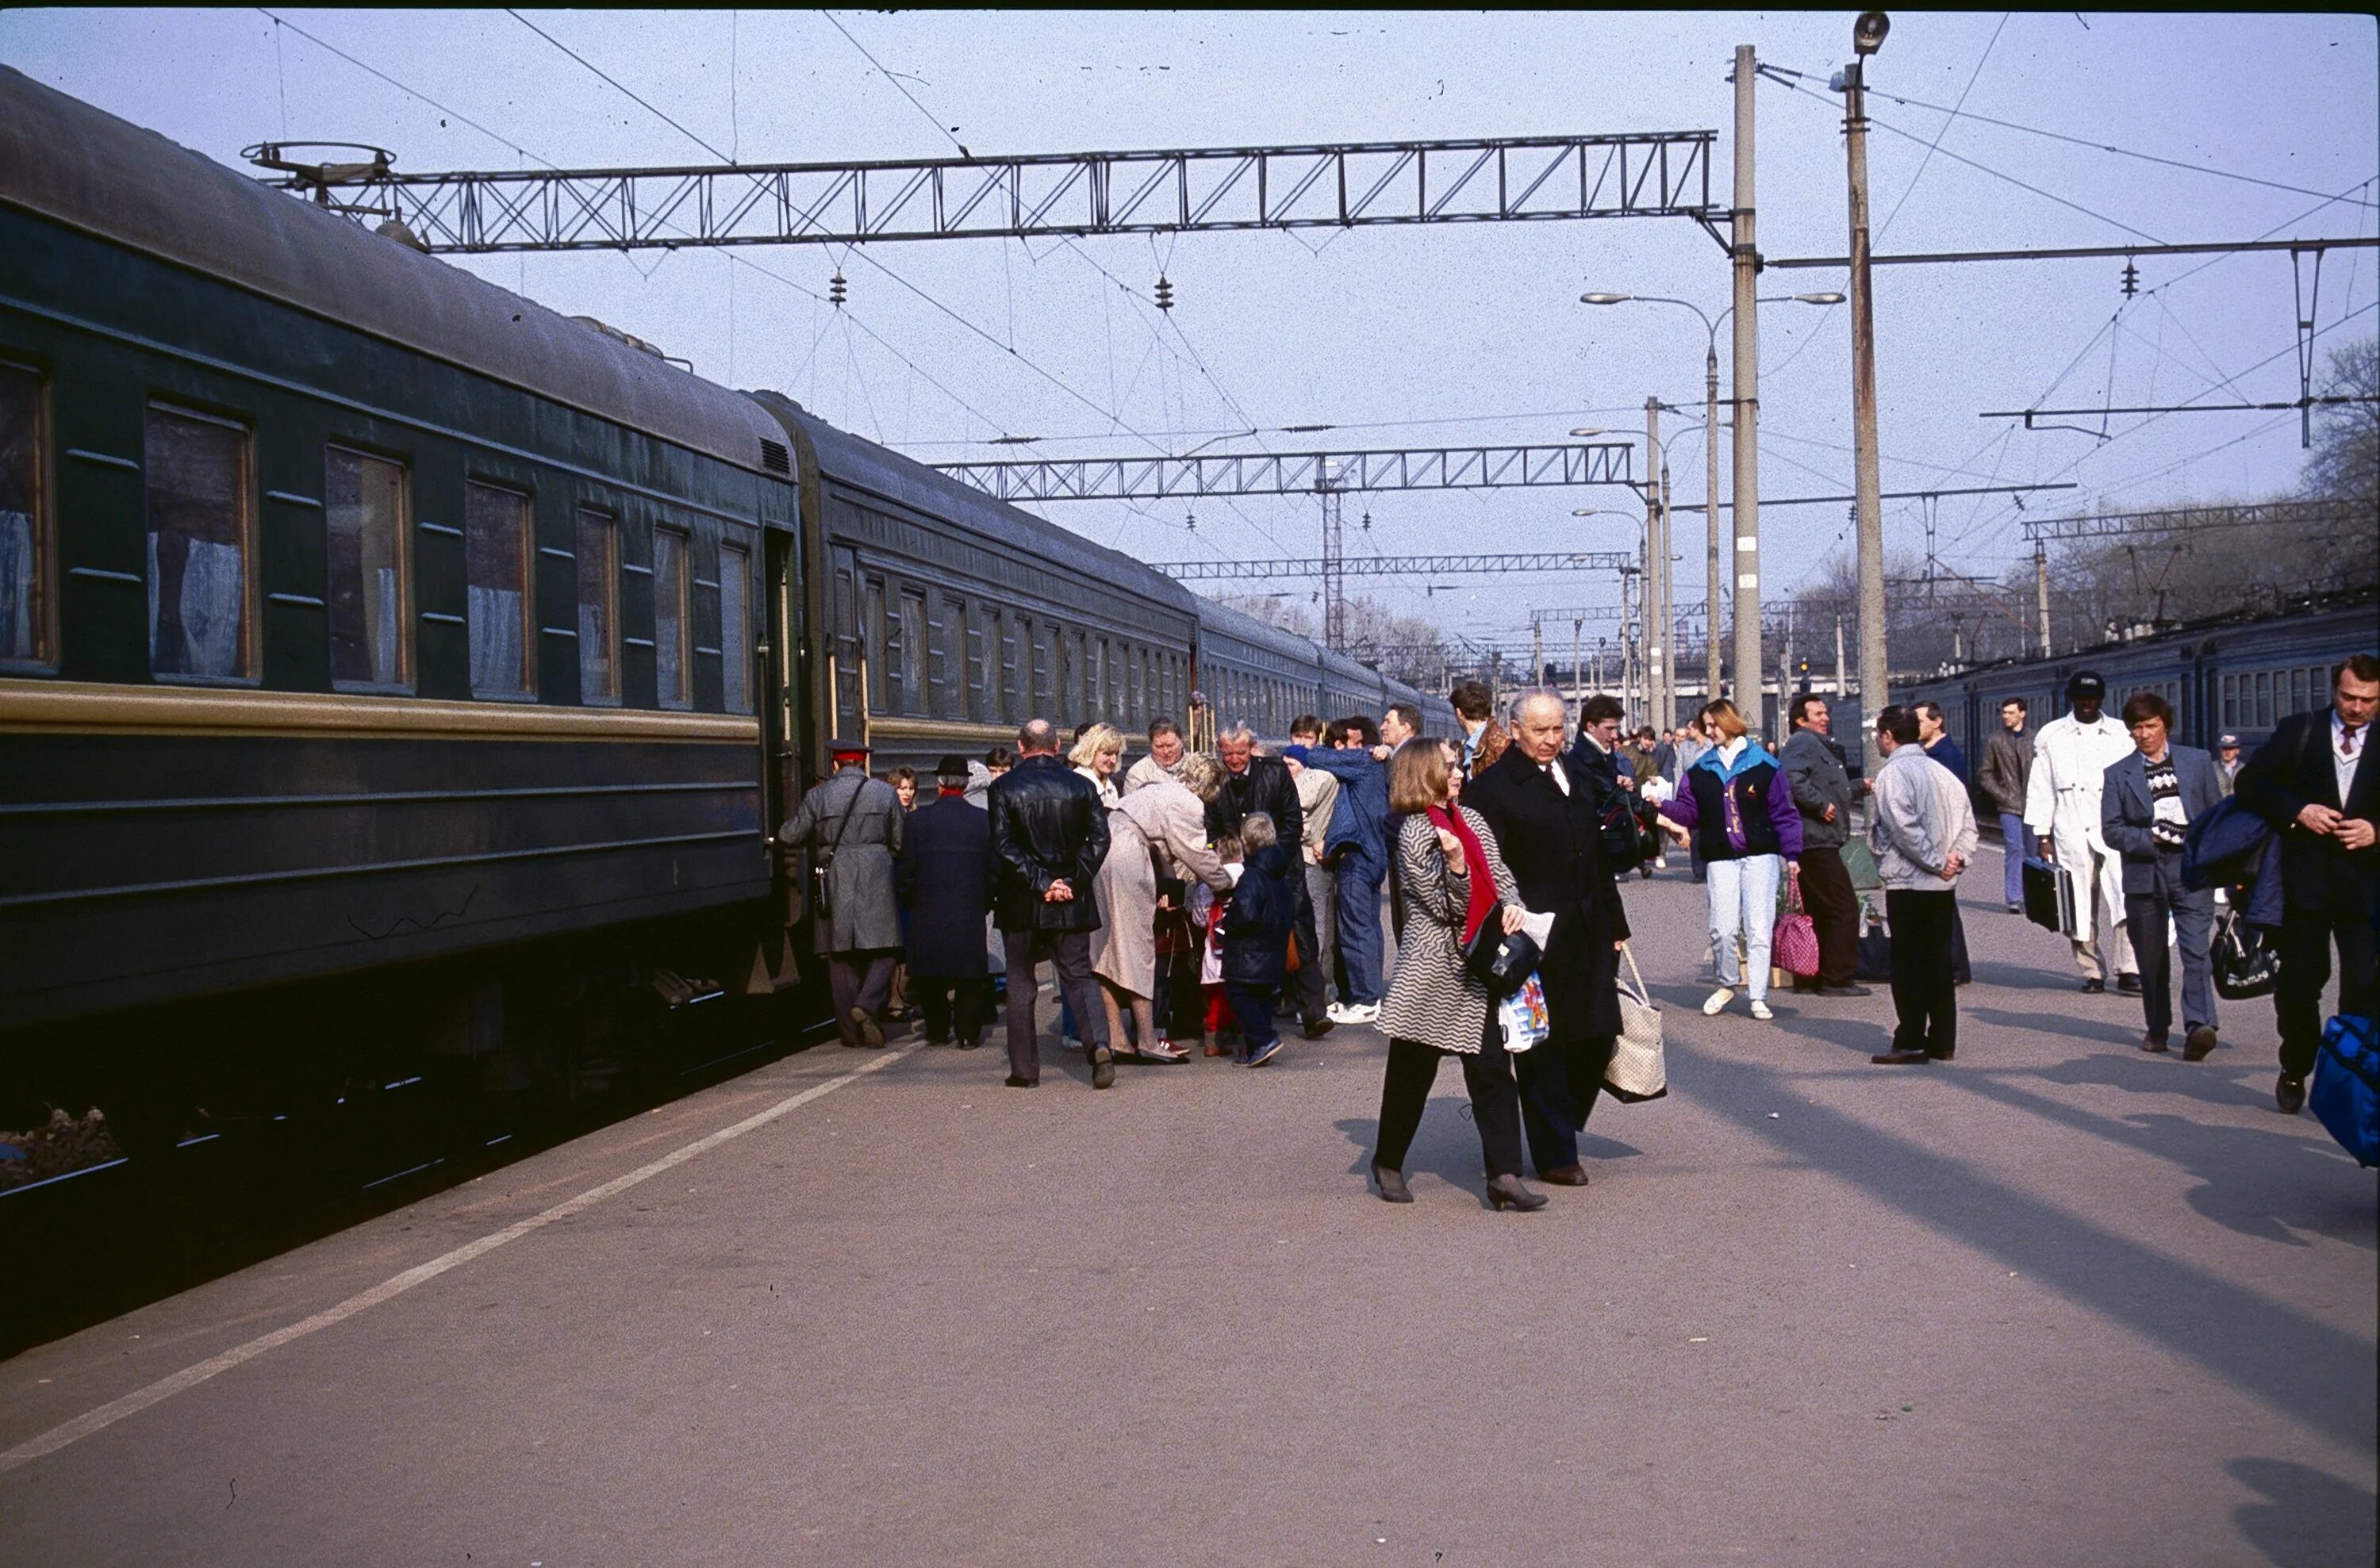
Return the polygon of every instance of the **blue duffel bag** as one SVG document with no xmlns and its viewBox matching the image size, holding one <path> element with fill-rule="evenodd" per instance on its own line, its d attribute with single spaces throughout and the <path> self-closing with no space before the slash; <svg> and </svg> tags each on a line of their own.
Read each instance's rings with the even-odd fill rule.
<svg viewBox="0 0 2380 1568">
<path fill-rule="evenodd" d="M 2338 1141 L 2365 1167 L 2380 1164 L 2380 1046 L 2375 1046 L 2374 1019 L 2341 1015 L 2331 1019 L 2325 1029 L 2308 1098 L 2318 1118 Z"/>
</svg>

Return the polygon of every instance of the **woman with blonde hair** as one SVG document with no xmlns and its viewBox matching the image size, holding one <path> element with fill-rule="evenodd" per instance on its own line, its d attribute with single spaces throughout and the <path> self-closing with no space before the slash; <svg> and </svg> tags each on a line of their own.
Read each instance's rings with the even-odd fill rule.
<svg viewBox="0 0 2380 1568">
<path fill-rule="evenodd" d="M 1121 794 L 1115 779 L 1125 744 L 1123 734 L 1112 725 L 1099 722 L 1083 730 L 1066 757 L 1076 772 L 1095 785 L 1103 806 L 1113 808 Z"/>
<path fill-rule="evenodd" d="M 1779 761 L 1748 735 L 1745 720 L 1732 703 L 1721 699 L 1706 705 L 1698 716 L 1715 742 L 1685 768 L 1673 798 L 1659 808 L 1665 829 L 1681 844 L 1691 844 L 1706 867 L 1708 923 L 1718 984 L 1702 1007 L 1706 1016 L 1722 1012 L 1740 986 L 1749 988 L 1751 1016 L 1765 1022 L 1774 1017 L 1767 1003 L 1778 895 L 1785 862 L 1803 850 L 1802 819 Z M 1744 946 L 1740 961 L 1737 946 L 1740 935 Z"/>
<path fill-rule="evenodd" d="M 1488 1176 L 1487 1195 L 1496 1210 L 1535 1211 L 1548 1200 L 1520 1182 L 1523 1150 L 1518 1088 L 1490 995 L 1463 962 L 1469 942 L 1486 922 L 1495 919 L 1508 935 L 1520 929 L 1523 914 L 1514 883 L 1484 817 L 1455 802 L 1460 754 L 1448 741 L 1418 736 L 1402 743 L 1389 759 L 1390 809 L 1402 814 L 1396 843 L 1394 890 L 1397 960 L 1378 1023 L 1390 1039 L 1371 1175 L 1383 1201 L 1413 1202 L 1401 1171 L 1443 1055 L 1460 1059 Z"/>
</svg>

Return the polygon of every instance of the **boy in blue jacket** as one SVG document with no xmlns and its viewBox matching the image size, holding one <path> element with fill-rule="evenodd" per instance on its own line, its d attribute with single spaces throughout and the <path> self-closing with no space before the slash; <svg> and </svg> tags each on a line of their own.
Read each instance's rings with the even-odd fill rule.
<svg viewBox="0 0 2380 1568">
<path fill-rule="evenodd" d="M 1294 923 L 1295 898 L 1288 879 L 1294 870 L 1269 814 L 1254 813 L 1243 820 L 1240 834 L 1244 854 L 1243 872 L 1232 891 L 1222 925 L 1221 963 L 1225 992 L 1243 1033 L 1244 1049 L 1238 1062 L 1246 1067 L 1261 1066 L 1278 1053 L 1283 1043 L 1272 1025 L 1275 998 L 1286 976 L 1286 957 Z"/>
</svg>

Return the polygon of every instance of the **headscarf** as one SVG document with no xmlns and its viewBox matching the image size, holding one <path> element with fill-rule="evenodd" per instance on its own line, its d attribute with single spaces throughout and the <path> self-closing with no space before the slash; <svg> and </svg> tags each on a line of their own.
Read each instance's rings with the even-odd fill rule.
<svg viewBox="0 0 2380 1568">
<path fill-rule="evenodd" d="M 1449 806 L 1430 806 L 1426 814 L 1434 826 L 1452 832 L 1460 842 L 1468 872 L 1469 887 L 1463 941 L 1466 949 L 1498 903 L 1495 886 L 1483 844 L 1460 811 Z"/>
</svg>

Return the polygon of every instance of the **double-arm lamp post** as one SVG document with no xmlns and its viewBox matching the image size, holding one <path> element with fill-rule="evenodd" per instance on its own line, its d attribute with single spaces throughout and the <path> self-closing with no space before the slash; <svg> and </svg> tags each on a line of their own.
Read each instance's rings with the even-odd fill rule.
<svg viewBox="0 0 2380 1568">
<path fill-rule="evenodd" d="M 1721 694 L 1721 657 L 1718 629 L 1722 623 L 1722 555 L 1724 541 L 1718 488 L 1718 378 L 1716 348 L 1717 332 L 1736 308 L 1729 306 L 1715 319 L 1693 302 L 1678 298 L 1593 291 L 1581 296 L 1581 302 L 1600 307 L 1633 302 L 1668 304 L 1691 310 L 1706 330 L 1706 466 L 1708 692 L 1714 700 Z M 1760 671 L 1757 600 L 1751 605 L 1750 638 L 1753 651 L 1749 689 L 1755 695 L 1749 716 L 1756 721 Z M 1819 307 L 1843 303 L 1843 294 L 1828 292 L 1760 298 L 1757 303 L 1799 303 Z M 1743 599 L 1739 595 L 1736 636 L 1739 688 L 1745 682 Z M 1737 528 L 1756 531 L 1756 516 L 1736 518 Z M 1730 398 L 1730 411 L 1740 419 L 1742 412 Z"/>
</svg>

